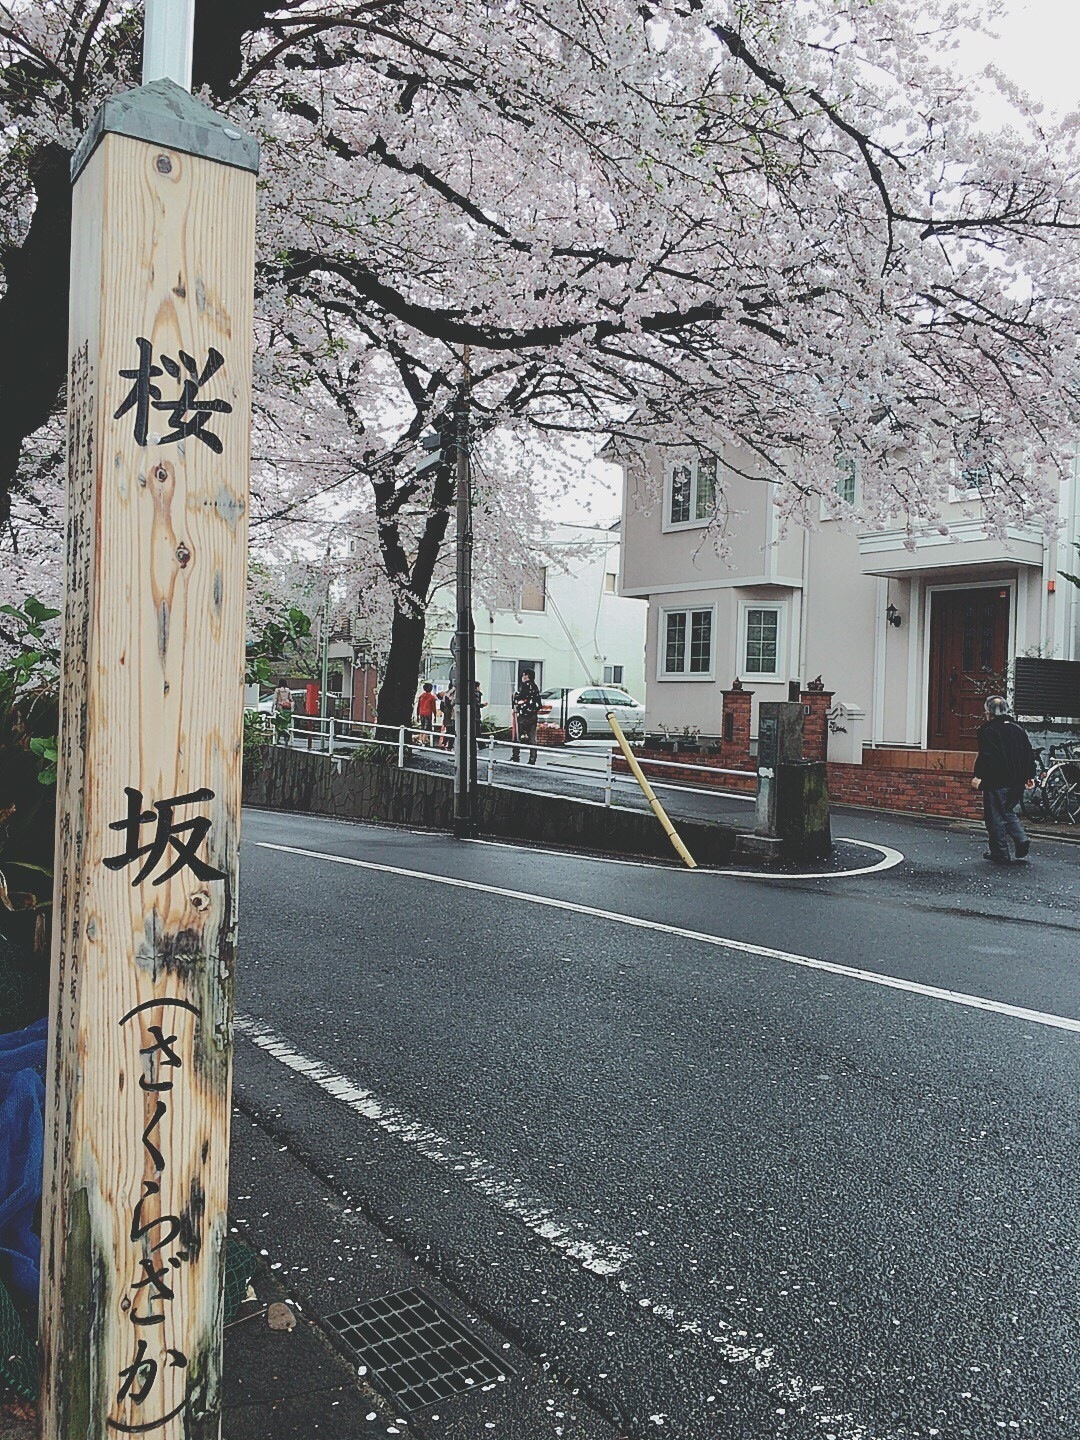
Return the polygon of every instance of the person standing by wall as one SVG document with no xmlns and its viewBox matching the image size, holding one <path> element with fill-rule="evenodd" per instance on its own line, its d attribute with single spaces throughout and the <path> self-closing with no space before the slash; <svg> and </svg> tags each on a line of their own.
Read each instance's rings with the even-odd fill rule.
<svg viewBox="0 0 1080 1440">
<path fill-rule="evenodd" d="M 987 720 L 978 731 L 978 753 L 975 761 L 972 788 L 982 790 L 985 822 L 990 846 L 984 858 L 1001 865 L 1013 863 L 1009 847 L 1010 837 L 1015 847 L 1016 861 L 1026 859 L 1030 848 L 1030 841 L 1015 812 L 1025 787 L 1032 788 L 1037 768 L 1036 758 L 1026 732 L 1008 716 L 1007 702 L 1002 696 L 989 696 L 984 707 Z"/>
<path fill-rule="evenodd" d="M 433 684 L 425 681 L 417 701 L 417 713 L 421 734 L 419 743 L 431 747 L 433 739 L 434 719 L 437 707 Z"/>
<path fill-rule="evenodd" d="M 292 722 L 293 702 L 291 692 L 282 681 L 274 691 L 272 702 L 272 713 L 275 744 L 289 744 Z"/>
<path fill-rule="evenodd" d="M 513 708 L 516 725 L 511 761 L 519 761 L 521 743 L 530 747 L 529 764 L 535 764 L 537 759 L 536 738 L 537 721 L 542 705 L 541 696 L 532 670 L 526 669 L 521 674 L 518 688 L 513 697 Z"/>
<path fill-rule="evenodd" d="M 454 718 L 455 686 L 449 686 L 442 694 L 440 698 L 440 706 L 443 724 L 442 731 L 442 748 L 451 751 L 454 747 Z"/>
</svg>

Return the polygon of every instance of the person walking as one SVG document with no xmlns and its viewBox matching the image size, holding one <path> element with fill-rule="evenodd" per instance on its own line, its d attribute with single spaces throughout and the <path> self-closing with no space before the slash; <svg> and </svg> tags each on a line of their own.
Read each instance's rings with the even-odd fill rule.
<svg viewBox="0 0 1080 1440">
<path fill-rule="evenodd" d="M 440 704 L 443 724 L 442 733 L 442 748 L 449 750 L 454 749 L 454 737 L 455 731 L 454 714 L 455 688 L 451 685 L 443 693 L 440 699 Z"/>
<path fill-rule="evenodd" d="M 433 738 L 434 722 L 437 707 L 433 684 L 425 681 L 417 701 L 417 715 L 421 732 L 420 743 L 431 747 Z"/>
<path fill-rule="evenodd" d="M 1030 849 L 1030 841 L 1015 812 L 1025 788 L 1033 788 L 1037 765 L 1035 754 L 1024 729 L 1009 717 L 1007 702 L 1002 696 L 989 696 L 985 703 L 986 722 L 978 730 L 978 752 L 974 766 L 973 790 L 982 790 L 985 822 L 990 846 L 983 858 L 1000 865 L 1013 863 L 1009 847 L 1009 838 L 1014 842 L 1016 861 L 1026 859 Z"/>
<path fill-rule="evenodd" d="M 529 765 L 537 762 L 536 733 L 538 716 L 542 707 L 542 700 L 532 670 L 528 669 L 521 672 L 518 689 L 511 698 L 515 720 L 514 747 L 510 758 L 512 762 L 519 762 L 521 744 L 527 744 L 530 749 Z"/>
<path fill-rule="evenodd" d="M 479 737 L 482 723 L 482 711 L 487 708 L 487 703 L 483 698 L 483 694 L 479 680 L 473 680 L 472 706 L 474 738 Z"/>
<path fill-rule="evenodd" d="M 275 743 L 288 745 L 290 741 L 293 705 L 291 692 L 282 681 L 275 689 L 272 700 L 274 739 Z"/>
</svg>

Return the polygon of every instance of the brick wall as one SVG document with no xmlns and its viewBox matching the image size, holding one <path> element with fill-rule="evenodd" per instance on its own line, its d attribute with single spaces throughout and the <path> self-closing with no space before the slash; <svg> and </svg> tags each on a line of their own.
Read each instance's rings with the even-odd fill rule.
<svg viewBox="0 0 1080 1440">
<path fill-rule="evenodd" d="M 831 803 L 954 818 L 982 820 L 982 797 L 970 787 L 971 771 L 919 770 L 907 767 L 888 768 L 866 765 L 848 765 L 829 762 L 827 770 Z M 751 795 L 756 793 L 755 777 L 707 773 L 725 768 L 724 755 L 687 757 L 687 766 L 643 766 L 647 778 L 653 781 L 692 785 Z M 673 760 L 670 755 L 651 750 L 636 752 L 641 760 Z M 629 774 L 629 767 L 618 755 L 613 763 L 617 773 Z M 690 769 L 690 764 L 704 769 Z"/>
<path fill-rule="evenodd" d="M 971 773 L 936 769 L 886 768 L 877 766 L 828 763 L 829 798 L 834 803 L 947 817 L 981 820 L 983 812 L 981 794 L 971 789 Z"/>
<path fill-rule="evenodd" d="M 756 775 L 736 775 L 713 773 L 690 767 L 705 767 L 712 771 L 743 768 L 750 761 L 742 761 L 732 764 L 723 754 L 706 756 L 692 754 L 687 756 L 685 766 L 678 765 L 672 754 L 655 750 L 635 749 L 635 756 L 642 764 L 643 770 L 649 782 L 693 785 L 724 790 L 740 794 L 756 795 Z M 630 774 L 630 767 L 620 754 L 613 759 L 614 773 Z M 665 762 L 662 766 L 646 763 L 651 760 Z"/>
<path fill-rule="evenodd" d="M 803 727 L 803 759 L 813 761 L 827 760 L 829 729 L 828 713 L 832 706 L 833 692 L 818 690 L 804 690 L 799 697 L 804 708 Z"/>
</svg>

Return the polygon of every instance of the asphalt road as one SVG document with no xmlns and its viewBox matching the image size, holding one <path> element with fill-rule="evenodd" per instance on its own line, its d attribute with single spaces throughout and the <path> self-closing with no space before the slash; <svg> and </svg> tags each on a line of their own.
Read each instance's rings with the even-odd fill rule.
<svg viewBox="0 0 1080 1440">
<path fill-rule="evenodd" d="M 324 1315 L 356 1300 L 361 1273 L 370 1286 L 372 1241 L 351 1231 L 349 1216 L 374 1218 L 388 1247 L 443 1281 L 545 1375 L 558 1377 L 584 1416 L 547 1404 L 525 1429 L 456 1412 L 449 1425 L 418 1414 L 404 1434 L 571 1436 L 607 1433 L 700 1440 L 905 1440 L 917 1436 L 1070 1440 L 1078 1433 L 1077 1312 L 1078 849 L 1036 841 L 1030 864 L 1003 871 L 982 862 L 983 838 L 945 826 L 845 815 L 835 831 L 901 851 L 900 864 L 868 874 L 778 882 L 597 860 L 266 812 L 246 812 L 244 826 L 234 1211 L 305 1301 Z"/>
</svg>

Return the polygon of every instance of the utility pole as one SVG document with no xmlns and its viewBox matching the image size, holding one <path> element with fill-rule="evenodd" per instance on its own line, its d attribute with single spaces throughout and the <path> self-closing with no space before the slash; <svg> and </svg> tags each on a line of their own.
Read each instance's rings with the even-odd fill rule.
<svg viewBox="0 0 1080 1440">
<path fill-rule="evenodd" d="M 476 833 L 476 779 L 477 725 L 472 698 L 475 675 L 474 631 L 472 609 L 472 517 L 469 422 L 469 384 L 470 348 L 465 345 L 463 353 L 463 376 L 455 412 L 456 511 L 456 588 L 455 679 L 456 703 L 454 801 L 454 833 L 456 838 L 472 838 Z"/>
<path fill-rule="evenodd" d="M 189 94 L 193 0 L 147 0 L 143 86 L 105 100 L 73 156 L 67 419 L 67 556 L 42 1219 L 40 1412 L 43 1440 L 153 1434 L 154 1440 L 216 1440 L 219 1430 L 240 805 L 257 143 Z"/>
<path fill-rule="evenodd" d="M 327 688 L 328 684 L 331 583 L 329 571 L 330 545 L 328 540 L 324 558 L 324 565 L 327 570 L 326 584 L 324 594 L 320 632 L 320 729 L 324 742 L 327 734 L 326 721 L 328 710 Z"/>
</svg>

